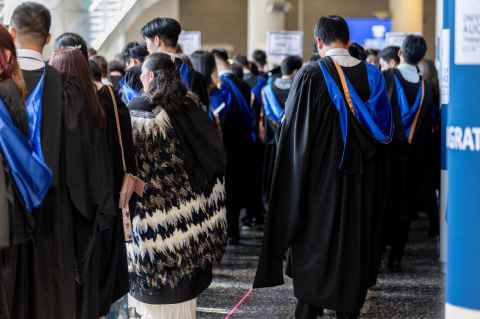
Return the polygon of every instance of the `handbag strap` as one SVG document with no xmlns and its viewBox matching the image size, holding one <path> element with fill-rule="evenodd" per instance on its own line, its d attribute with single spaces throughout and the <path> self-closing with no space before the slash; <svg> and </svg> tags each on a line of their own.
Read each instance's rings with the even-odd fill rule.
<svg viewBox="0 0 480 319">
<path fill-rule="evenodd" d="M 352 113 L 355 115 L 356 113 L 352 100 L 349 88 L 348 87 L 343 69 L 338 65 L 339 64 L 332 59 L 331 59 L 336 69 L 339 76 L 340 80 L 342 86 L 346 101 Z"/>
<path fill-rule="evenodd" d="M 111 97 L 113 103 L 115 118 L 117 132 L 120 148 L 123 168 L 125 175 L 127 172 L 127 167 L 125 157 L 124 149 L 123 145 L 123 141 L 120 123 L 119 115 L 118 111 L 118 107 L 115 96 L 112 89 L 108 84 L 107 87 Z"/>
</svg>

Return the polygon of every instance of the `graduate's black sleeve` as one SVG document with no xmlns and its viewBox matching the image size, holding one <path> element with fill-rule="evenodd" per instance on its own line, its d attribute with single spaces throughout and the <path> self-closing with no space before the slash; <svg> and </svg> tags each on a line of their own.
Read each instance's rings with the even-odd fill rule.
<svg viewBox="0 0 480 319">
<path fill-rule="evenodd" d="M 286 113 L 284 122 L 282 126 L 274 168 L 263 248 L 254 284 L 255 288 L 275 286 L 283 284 L 283 261 L 285 253 L 300 230 L 302 224 L 305 220 L 302 216 L 302 209 L 307 191 L 305 187 L 310 165 L 310 156 L 314 137 L 317 132 L 320 109 L 327 107 L 320 104 L 323 78 L 317 65 L 311 64 L 304 67 L 296 77 L 286 104 Z"/>
</svg>

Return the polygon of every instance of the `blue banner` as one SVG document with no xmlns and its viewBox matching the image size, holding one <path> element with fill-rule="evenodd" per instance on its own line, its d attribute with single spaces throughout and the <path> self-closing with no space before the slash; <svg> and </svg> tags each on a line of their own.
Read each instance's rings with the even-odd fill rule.
<svg viewBox="0 0 480 319">
<path fill-rule="evenodd" d="M 448 237 L 447 290 L 446 297 L 447 301 L 446 314 L 446 319 L 475 319 L 480 318 L 480 105 L 480 92 L 479 88 L 480 74 L 480 63 L 471 62 L 465 63 L 465 59 L 457 53 L 450 61 L 451 79 L 450 100 L 445 138 L 447 150 L 448 166 Z M 478 23 L 480 19 L 480 0 L 448 0 L 446 4 L 448 12 L 448 26 L 451 30 L 451 53 L 457 46 L 475 39 L 475 31 L 479 40 Z M 477 29 L 459 28 L 465 21 L 477 21 Z M 465 47 L 461 55 L 466 54 L 480 44 L 472 42 L 472 46 Z"/>
</svg>

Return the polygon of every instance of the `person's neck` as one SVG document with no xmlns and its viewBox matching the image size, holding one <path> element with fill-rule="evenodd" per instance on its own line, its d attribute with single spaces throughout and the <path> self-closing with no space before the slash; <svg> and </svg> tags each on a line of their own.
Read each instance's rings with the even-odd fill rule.
<svg viewBox="0 0 480 319">
<path fill-rule="evenodd" d="M 39 53 L 43 55 L 43 53 L 44 47 L 29 43 L 25 43 L 17 42 L 16 44 L 17 50 L 31 50 Z"/>
<path fill-rule="evenodd" d="M 157 52 L 164 53 L 172 55 L 177 55 L 176 48 L 175 48 L 164 46 L 158 48 Z"/>
<path fill-rule="evenodd" d="M 325 45 L 321 51 L 320 54 L 320 56 L 324 57 L 327 52 L 334 49 L 347 49 L 348 47 L 344 43 L 337 41 L 338 42 L 333 42 L 328 45 Z"/>
<path fill-rule="evenodd" d="M 401 65 L 413 67 L 417 68 L 417 65 L 406 62 L 403 58 L 401 58 L 399 66 L 400 65 Z"/>
<path fill-rule="evenodd" d="M 259 72 L 263 73 L 267 73 L 267 67 L 268 66 L 264 65 L 263 66 L 257 65 L 257 67 L 259 71 Z"/>
</svg>

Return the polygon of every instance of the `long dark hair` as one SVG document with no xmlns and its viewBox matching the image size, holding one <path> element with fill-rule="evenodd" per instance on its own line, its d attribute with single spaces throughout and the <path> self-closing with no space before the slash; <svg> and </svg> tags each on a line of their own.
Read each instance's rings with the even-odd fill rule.
<svg viewBox="0 0 480 319">
<path fill-rule="evenodd" d="M 89 57 L 88 56 L 88 47 L 86 42 L 84 38 L 79 35 L 75 33 L 73 33 L 67 32 L 62 34 L 55 39 L 54 45 L 54 49 L 71 48 L 75 48 L 79 49 L 86 60 L 88 61 Z"/>
<path fill-rule="evenodd" d="M 215 59 L 212 53 L 202 50 L 198 50 L 193 52 L 190 58 L 194 69 L 198 72 L 202 74 L 207 82 L 208 86 L 213 85 L 212 80 L 212 73 L 215 71 L 216 67 Z"/>
<path fill-rule="evenodd" d="M 90 113 L 96 121 L 99 127 L 104 127 L 105 123 L 105 115 L 98 98 L 94 84 L 91 77 L 88 61 L 85 58 L 80 50 L 75 48 L 65 48 L 61 49 L 58 49 L 54 51 L 50 59 L 50 65 L 65 74 L 74 77 L 78 79 L 85 97 Z"/>
<path fill-rule="evenodd" d="M 163 53 L 155 53 L 148 56 L 143 65 L 145 69 L 154 73 L 154 79 L 148 88 L 144 88 L 148 96 L 153 104 L 161 107 L 167 111 L 190 110 L 194 108 L 195 104 L 191 98 L 187 94 L 187 90 L 180 80 L 180 76 L 177 67 L 173 61 L 171 56 Z"/>
<path fill-rule="evenodd" d="M 9 33 L 6 28 L 0 25 L 0 80 L 5 80 L 10 79 L 14 81 L 21 95 L 21 99 L 25 98 L 26 88 L 24 80 L 18 63 L 16 51 L 13 39 Z M 7 56 L 4 51 L 8 51 L 12 54 L 8 60 Z"/>
</svg>

